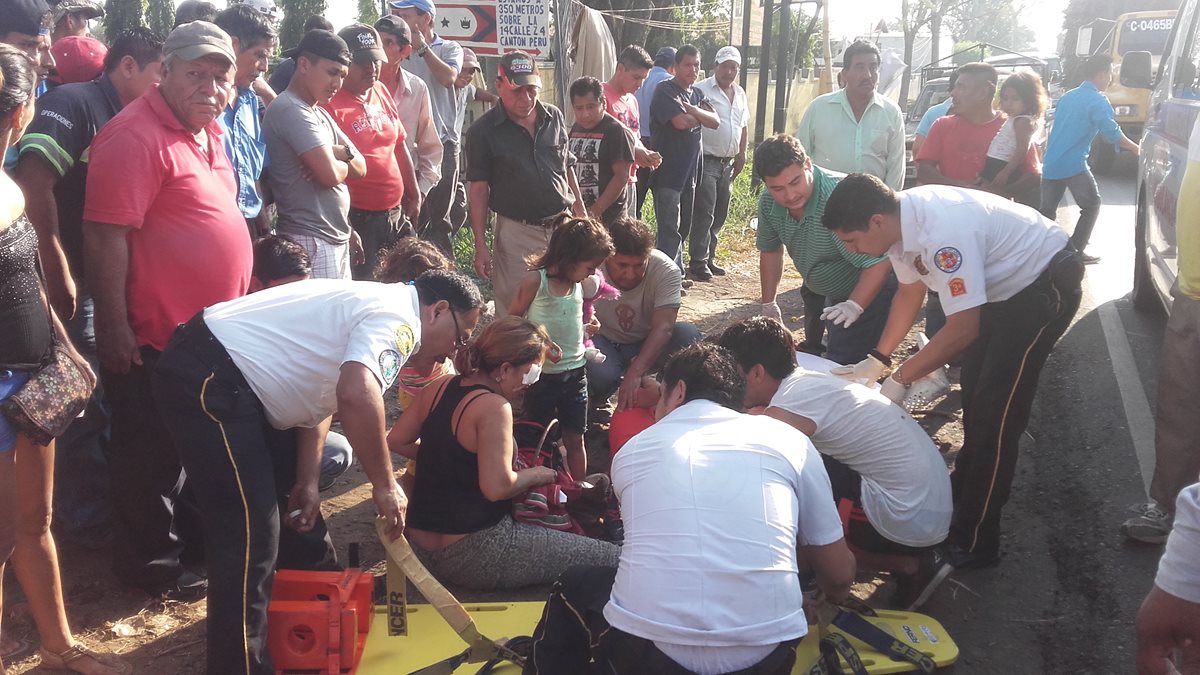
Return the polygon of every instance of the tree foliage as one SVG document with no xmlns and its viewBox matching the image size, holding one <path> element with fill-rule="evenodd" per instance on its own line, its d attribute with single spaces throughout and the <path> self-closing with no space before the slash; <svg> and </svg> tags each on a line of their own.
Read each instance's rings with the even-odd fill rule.
<svg viewBox="0 0 1200 675">
<path fill-rule="evenodd" d="M 153 31 L 164 38 L 173 29 L 175 14 L 175 3 L 171 0 L 148 0 L 148 4 L 146 16 L 146 22 Z"/>
<path fill-rule="evenodd" d="M 965 0 L 950 11 L 945 18 L 945 25 L 949 28 L 955 42 L 985 42 L 1015 50 L 1026 49 L 1034 43 L 1034 31 L 1021 23 L 1021 7 L 1010 0 Z"/>
<path fill-rule="evenodd" d="M 906 65 L 901 85 L 899 100 L 902 107 L 907 107 L 912 73 L 912 66 L 915 38 L 922 29 L 931 25 L 936 17 L 945 17 L 970 0 L 902 0 L 901 29 L 904 34 L 904 54 L 903 59 Z"/>
<path fill-rule="evenodd" d="M 326 7 L 326 0 L 281 0 L 279 4 L 284 11 L 284 18 L 280 30 L 279 42 L 283 49 L 290 49 L 298 44 L 303 35 L 303 26 L 309 17 L 318 14 L 324 14 Z"/>
<path fill-rule="evenodd" d="M 105 7 L 105 16 L 103 20 L 103 36 L 110 42 L 127 29 L 143 25 L 143 19 L 145 12 L 145 0 L 106 0 Z"/>
<path fill-rule="evenodd" d="M 380 4 L 374 0 L 358 0 L 358 21 L 367 25 L 374 25 L 376 21 L 380 18 Z"/>
</svg>

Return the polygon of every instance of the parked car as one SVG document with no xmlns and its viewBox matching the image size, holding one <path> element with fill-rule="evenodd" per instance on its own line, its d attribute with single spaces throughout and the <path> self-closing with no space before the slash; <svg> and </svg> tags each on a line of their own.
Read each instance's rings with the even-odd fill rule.
<svg viewBox="0 0 1200 675">
<path fill-rule="evenodd" d="M 913 155 L 913 147 L 916 129 L 922 118 L 929 108 L 939 104 L 947 99 L 950 95 L 948 78 L 939 78 L 926 83 L 909 109 L 905 118 L 906 134 L 906 164 L 905 187 L 910 187 L 916 184 L 916 167 Z"/>
<path fill-rule="evenodd" d="M 1200 110 L 1200 83 L 1197 78 L 1200 55 L 1200 37 L 1197 33 L 1198 0 L 1184 0 L 1173 24 L 1158 69 L 1155 62 L 1159 60 L 1151 51 L 1129 51 L 1124 54 L 1120 74 L 1121 86 L 1130 89 L 1149 90 L 1149 100 L 1136 183 L 1136 211 L 1134 233 L 1134 263 L 1133 300 L 1136 307 L 1143 309 L 1171 308 L 1171 293 L 1178 273 L 1177 256 L 1176 205 L 1188 159 L 1189 136 Z"/>
</svg>

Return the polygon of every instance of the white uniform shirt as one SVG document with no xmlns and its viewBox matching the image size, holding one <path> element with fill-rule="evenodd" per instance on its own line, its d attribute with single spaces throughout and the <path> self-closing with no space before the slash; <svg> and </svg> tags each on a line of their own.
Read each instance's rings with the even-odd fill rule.
<svg viewBox="0 0 1200 675">
<path fill-rule="evenodd" d="M 1174 523 L 1167 543 L 1165 552 L 1159 564 L 1155 585 L 1174 596 L 1192 603 L 1200 603 L 1200 482 L 1182 490 L 1177 499 Z"/>
<path fill-rule="evenodd" d="M 742 131 L 748 124 L 749 114 L 747 96 L 743 88 L 735 82 L 733 83 L 734 97 L 732 101 L 717 83 L 714 75 L 694 85 L 700 89 L 709 101 L 720 120 L 720 126 L 716 129 L 701 128 L 703 154 L 726 158 L 734 157 L 739 153 Z"/>
<path fill-rule="evenodd" d="M 332 279 L 312 279 L 283 285 L 209 307 L 204 313 L 205 323 L 228 353 L 262 403 L 269 422 L 274 428 L 313 427 L 337 410 L 336 388 L 342 364 L 355 361 L 366 366 L 375 376 L 384 390 L 391 386 L 405 361 L 419 348 L 420 319 L 417 289 L 408 285 Z"/>
<path fill-rule="evenodd" d="M 946 464 L 926 432 L 899 406 L 893 404 L 876 390 L 823 373 L 798 369 L 782 381 L 769 405 L 814 421 L 817 429 L 810 439 L 819 452 L 841 462 L 860 474 L 863 509 L 874 528 L 889 540 L 912 547 L 932 546 L 944 540 L 948 532 L 953 508 L 950 482 Z"/>
<path fill-rule="evenodd" d="M 703 399 L 686 403 L 629 441 L 612 462 L 611 477 L 622 508 L 626 537 L 612 593 L 603 615 L 613 627 L 658 643 L 733 648 L 768 646 L 807 634 L 797 568 L 796 545 L 826 545 L 844 538 L 827 475 L 816 451 L 804 435 L 782 422 L 763 416 L 744 415 Z M 693 670 L 701 664 L 680 664 Z"/>
<path fill-rule="evenodd" d="M 899 192 L 902 238 L 887 252 L 900 283 L 924 282 L 930 289 L 939 293 L 945 313 L 949 315 L 988 303 L 1007 300 L 1031 284 L 1047 267 L 1055 255 L 1067 246 L 1068 236 L 1062 228 L 1033 209 L 984 191 L 930 184 Z"/>
</svg>

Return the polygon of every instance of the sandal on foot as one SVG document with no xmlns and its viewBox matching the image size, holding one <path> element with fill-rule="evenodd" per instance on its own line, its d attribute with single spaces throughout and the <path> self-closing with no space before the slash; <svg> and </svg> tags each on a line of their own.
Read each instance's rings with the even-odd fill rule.
<svg viewBox="0 0 1200 675">
<path fill-rule="evenodd" d="M 76 644 L 66 650 L 58 653 L 52 652 L 45 648 L 40 648 L 41 667 L 53 670 L 67 670 L 82 673 L 89 672 L 81 669 L 80 661 L 89 658 L 105 668 L 114 675 L 126 675 L 133 671 L 128 663 L 112 655 L 99 653 L 91 650 L 81 644 Z"/>
</svg>

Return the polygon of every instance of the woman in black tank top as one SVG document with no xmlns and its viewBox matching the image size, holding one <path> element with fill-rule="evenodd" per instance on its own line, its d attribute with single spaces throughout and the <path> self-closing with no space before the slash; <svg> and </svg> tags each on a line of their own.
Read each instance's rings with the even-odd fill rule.
<svg viewBox="0 0 1200 675">
<path fill-rule="evenodd" d="M 513 417 L 510 402 L 519 398 L 537 376 L 551 340 L 542 328 L 520 317 L 507 316 L 487 325 L 471 345 L 456 354 L 455 365 L 461 375 L 445 377 L 426 386 L 388 434 L 389 448 L 420 463 L 408 510 L 406 533 L 416 553 L 437 578 L 470 588 L 512 587 L 552 581 L 564 568 L 573 564 L 616 564 L 618 548 L 609 543 L 512 521 L 510 500 L 531 488 L 553 482 L 557 472 L 543 466 L 514 471 Z"/>
<path fill-rule="evenodd" d="M 127 665 L 113 657 L 93 652 L 74 641 L 66 621 L 56 549 L 49 527 L 53 493 L 54 443 L 42 448 L 0 414 L 0 584 L 10 557 L 14 560 L 14 574 L 29 603 L 41 641 L 41 665 L 49 669 L 66 669 L 107 675 L 128 672 Z M 50 357 L 55 333 L 66 349 L 73 349 L 60 323 L 48 312 L 37 268 L 37 233 L 25 215 L 25 201 L 21 190 L 5 172 L 0 172 L 0 402 L 17 393 Z M 26 53 L 0 43 L 0 157 L 19 140 L 34 114 L 34 91 L 38 78 Z M 13 651 L 11 642 L 0 641 L 0 654 Z M 0 673 L 6 665 L 0 659 Z"/>
</svg>

